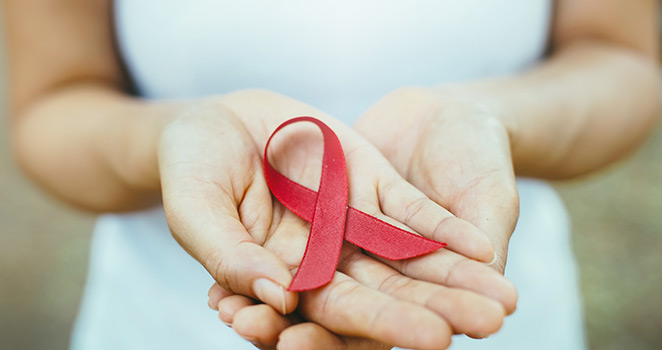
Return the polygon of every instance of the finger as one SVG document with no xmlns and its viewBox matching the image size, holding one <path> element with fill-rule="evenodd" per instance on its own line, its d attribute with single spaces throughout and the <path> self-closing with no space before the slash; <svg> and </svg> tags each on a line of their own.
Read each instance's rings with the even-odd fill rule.
<svg viewBox="0 0 662 350">
<path fill-rule="evenodd" d="M 238 310 L 234 316 L 233 328 L 240 336 L 261 348 L 275 348 L 279 334 L 292 324 L 288 318 L 282 315 L 271 307 L 265 304 L 259 304 L 257 305 L 245 306 Z"/>
<path fill-rule="evenodd" d="M 508 314 L 515 312 L 517 301 L 517 292 L 513 284 L 500 273 L 485 264 L 469 259 L 449 250 L 442 249 L 420 257 L 398 261 L 391 261 L 375 256 L 374 257 L 402 274 L 415 279 L 455 288 L 469 290 L 497 301 L 503 306 Z"/>
<path fill-rule="evenodd" d="M 462 333 L 477 338 L 483 338 L 496 332 L 502 325 L 505 314 L 505 309 L 500 303 L 492 299 L 468 290 L 450 288 L 440 285 L 417 280 L 404 276 L 397 271 L 361 253 L 357 252 L 344 258 L 342 262 L 352 262 L 340 264 L 339 269 L 366 286 L 379 290 L 389 295 L 425 306 L 447 320 L 456 333 Z"/>
<path fill-rule="evenodd" d="M 214 283 L 209 290 L 208 293 L 209 300 L 208 301 L 208 306 L 212 309 L 218 311 L 218 304 L 220 300 L 233 294 L 226 290 L 216 283 Z"/>
<path fill-rule="evenodd" d="M 499 272 L 503 274 L 505 270 L 509 241 L 519 216 L 519 197 L 513 177 L 512 182 L 506 179 L 485 180 L 476 185 L 474 190 L 466 192 L 454 205 L 457 215 L 476 225 L 482 231 L 486 233 L 494 245 L 496 253 L 495 259 L 489 264 Z"/>
<path fill-rule="evenodd" d="M 384 350 L 391 349 L 391 346 L 368 339 L 362 338 L 341 336 L 334 334 L 318 324 L 308 322 L 299 324 L 286 328 L 280 335 L 277 345 L 277 350 L 300 350 L 317 349 L 340 350 Z"/>
<path fill-rule="evenodd" d="M 504 273 L 509 240 L 518 218 L 519 210 L 519 201 L 507 135 L 490 130 L 489 137 L 479 134 L 464 137 L 475 137 L 483 140 L 480 147 L 461 139 L 443 139 L 428 136 L 429 141 L 423 152 L 414 161 L 414 168 L 419 170 L 410 174 L 408 179 L 418 188 L 436 202 L 447 208 L 458 217 L 470 222 L 487 235 L 492 243 L 497 254 L 491 264 L 500 273 Z M 453 159 L 451 154 L 439 150 L 448 149 L 449 144 L 456 145 L 454 152 L 468 159 L 478 159 L 469 163 L 464 159 Z M 491 149 L 490 157 L 485 158 L 485 149 Z M 454 167 L 448 167 L 447 164 L 458 164 Z"/>
<path fill-rule="evenodd" d="M 255 300 L 241 295 L 231 295 L 222 299 L 217 303 L 217 307 L 219 319 L 227 325 L 232 326 L 234 322 L 234 318 L 236 313 L 244 307 L 251 306 L 255 304 Z"/>
<path fill-rule="evenodd" d="M 302 260 L 307 245 L 310 229 L 310 224 L 306 222 L 291 212 L 280 205 L 274 209 L 280 217 L 276 226 L 269 238 L 265 243 L 264 247 L 268 249 L 278 256 L 281 261 L 283 261 L 290 270 L 292 276 L 294 275 Z"/>
<path fill-rule="evenodd" d="M 254 306 L 254 301 L 249 298 L 237 295 L 223 298 L 219 306 L 221 318 L 227 325 L 233 325 L 238 334 L 261 348 L 272 347 L 276 345 L 276 339 L 279 349 L 310 349 L 314 348 L 325 349 L 359 349 L 363 350 L 376 349 L 390 349 L 390 346 L 369 339 L 353 337 L 346 337 L 335 335 L 319 325 L 312 323 L 306 323 L 305 326 L 297 325 L 292 326 L 292 315 L 284 316 L 272 310 L 268 311 L 263 309 L 264 304 Z"/>
<path fill-rule="evenodd" d="M 429 238 L 448 243 L 447 248 L 470 258 L 485 262 L 491 262 L 494 258 L 494 249 L 490 240 L 480 229 L 470 223 L 455 216 L 398 175 L 390 180 L 380 182 L 378 189 L 380 206 L 385 214 L 402 222 L 416 231 Z"/>
<path fill-rule="evenodd" d="M 422 306 L 406 301 L 399 300 L 386 294 L 362 285 L 344 274 L 337 272 L 332 282 L 324 287 L 301 294 L 301 300 L 299 310 L 305 318 L 321 325 L 333 332 L 342 335 L 366 338 L 385 343 L 408 348 L 427 349 L 437 349 L 446 347 L 450 344 L 451 329 L 443 318 Z"/>
<path fill-rule="evenodd" d="M 373 180 L 364 176 L 356 179 L 350 188 L 350 204 L 355 207 L 391 224 L 404 229 L 411 230 L 427 238 L 446 243 L 448 249 L 455 251 L 470 258 L 485 262 L 491 262 L 494 258 L 494 249 L 490 240 L 483 232 L 468 222 L 458 218 L 432 200 L 405 180 L 389 166 L 379 172 Z M 377 188 L 375 192 L 365 191 L 371 188 Z M 400 223 L 406 225 L 409 229 L 403 227 Z"/>
<path fill-rule="evenodd" d="M 200 262 L 220 285 L 227 290 L 261 300 L 285 314 L 293 311 L 297 303 L 297 294 L 285 290 L 292 278 L 288 268 L 274 253 L 257 244 L 240 220 L 237 210 L 237 205 L 229 195 L 221 190 L 217 184 L 203 181 L 186 186 L 179 185 L 176 189 L 167 181 L 163 183 L 164 205 L 169 226 L 175 238 L 185 250 Z M 250 191 L 259 191 L 260 182 L 248 189 L 245 195 L 248 199 L 254 194 Z"/>
<path fill-rule="evenodd" d="M 327 285 L 321 288 L 300 294 L 299 311 L 305 319 L 318 323 L 332 332 L 343 335 L 367 338 L 386 343 L 411 348 L 440 348 L 450 341 L 451 330 L 447 323 L 439 316 L 422 306 L 402 301 L 361 285 L 355 281 L 340 273 L 336 273 L 333 280 Z M 306 243 L 306 226 L 302 224 L 300 219 L 286 213 L 273 234 L 267 242 L 267 246 L 273 245 L 283 261 L 298 264 Z M 296 247 L 291 251 L 277 250 L 283 244 L 282 239 Z M 354 246 L 346 243 L 342 250 L 359 250 Z"/>
</svg>

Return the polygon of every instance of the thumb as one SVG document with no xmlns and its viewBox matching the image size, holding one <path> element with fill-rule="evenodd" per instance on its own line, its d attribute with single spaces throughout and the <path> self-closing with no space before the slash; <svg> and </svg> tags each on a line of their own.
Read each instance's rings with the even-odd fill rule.
<svg viewBox="0 0 662 350">
<path fill-rule="evenodd" d="M 467 193 L 454 204 L 451 210 L 460 217 L 470 222 L 487 235 L 494 247 L 495 257 L 488 265 L 504 275 L 507 258 L 509 241 L 519 216 L 519 197 L 514 183 L 511 191 L 510 186 L 497 186 L 491 184 L 478 185 L 475 192 Z M 494 297 L 501 302 L 509 313 L 515 310 L 517 302 L 517 294 L 514 288 L 511 290 L 505 289 L 501 291 L 494 290 Z M 500 191 L 494 190 L 500 187 Z"/>
<path fill-rule="evenodd" d="M 504 171 L 501 175 L 484 178 L 474 182 L 471 186 L 445 197 L 439 194 L 444 193 L 444 183 L 435 183 L 436 178 L 431 182 L 423 183 L 424 192 L 429 193 L 431 199 L 435 200 L 455 215 L 471 223 L 486 235 L 494 248 L 494 258 L 488 265 L 500 273 L 504 274 L 507 258 L 509 241 L 519 216 L 519 197 L 514 178 Z M 510 288 L 494 288 L 490 290 L 490 297 L 500 302 L 510 314 L 516 309 L 517 299 L 517 293 L 512 283 Z"/>
<path fill-rule="evenodd" d="M 488 264 L 503 275 L 507 259 L 509 241 L 519 217 L 519 199 L 516 184 L 506 179 L 486 180 L 476 184 L 471 191 L 466 191 L 452 206 L 451 210 L 457 215 L 470 222 L 486 234 L 494 246 L 495 254 L 494 259 Z"/>
<path fill-rule="evenodd" d="M 194 192 L 188 191 L 171 191 L 164 182 L 164 206 L 169 227 L 174 237 L 189 254 L 201 263 L 217 282 L 221 286 L 231 292 L 258 299 L 284 314 L 291 312 L 297 307 L 298 295 L 286 290 L 293 278 L 286 264 L 273 253 L 255 242 L 240 220 L 236 203 L 213 184 L 196 184 Z M 269 201 L 264 205 L 272 205 Z"/>
</svg>

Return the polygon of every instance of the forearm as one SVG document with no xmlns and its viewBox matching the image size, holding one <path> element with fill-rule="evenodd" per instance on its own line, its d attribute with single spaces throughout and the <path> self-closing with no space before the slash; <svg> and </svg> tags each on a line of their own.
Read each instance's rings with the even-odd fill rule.
<svg viewBox="0 0 662 350">
<path fill-rule="evenodd" d="M 156 203 L 159 199 L 159 186 L 156 150 L 158 136 L 163 125 L 181 109 L 180 103 L 151 103 L 130 97 L 103 85 L 81 85 L 57 89 L 34 100 L 17 113 L 13 125 L 13 145 L 16 159 L 27 174 L 45 189 L 70 204 L 83 209 L 95 211 L 121 211 L 137 209 Z"/>
<path fill-rule="evenodd" d="M 245 90 L 221 96 L 197 100 L 158 102 L 134 98 L 102 85 L 75 85 L 59 89 L 32 102 L 14 119 L 13 132 L 14 153 L 23 170 L 45 189 L 71 205 L 87 210 L 98 211 L 123 211 L 139 209 L 158 203 L 160 199 L 160 184 L 157 152 L 161 133 L 166 125 L 175 118 L 191 113 L 207 113 L 209 107 L 219 112 L 217 117 L 223 117 L 223 110 L 228 111 L 239 119 L 251 133 L 258 147 L 263 147 L 270 132 L 283 121 L 299 115 L 314 115 L 330 122 L 329 117 L 305 103 L 265 90 Z"/>
<path fill-rule="evenodd" d="M 468 89 L 485 99 L 487 108 L 503 119 L 510 133 L 514 165 L 517 174 L 547 178 L 566 178 L 587 173 L 619 159 L 636 148 L 652 128 L 658 115 L 660 106 L 660 83 L 657 64 L 654 60 L 625 48 L 594 43 L 579 42 L 560 51 L 539 66 L 519 76 L 471 84 Z"/>
</svg>

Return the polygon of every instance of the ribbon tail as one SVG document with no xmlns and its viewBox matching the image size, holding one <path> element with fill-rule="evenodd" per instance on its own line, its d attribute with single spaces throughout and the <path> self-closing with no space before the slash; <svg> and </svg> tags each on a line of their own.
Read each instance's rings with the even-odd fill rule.
<svg viewBox="0 0 662 350">
<path fill-rule="evenodd" d="M 446 246 L 446 244 L 429 239 L 401 229 L 373 217 L 360 211 L 350 207 L 347 214 L 345 237 L 347 241 L 368 251 L 389 260 L 400 260 L 420 256 L 442 248 Z"/>
<path fill-rule="evenodd" d="M 342 246 L 342 238 L 338 240 L 327 232 L 319 232 L 324 231 L 317 228 L 311 228 L 309 240 L 301 263 L 287 291 L 297 292 L 315 289 L 324 286 L 332 280 L 338 263 Z"/>
</svg>

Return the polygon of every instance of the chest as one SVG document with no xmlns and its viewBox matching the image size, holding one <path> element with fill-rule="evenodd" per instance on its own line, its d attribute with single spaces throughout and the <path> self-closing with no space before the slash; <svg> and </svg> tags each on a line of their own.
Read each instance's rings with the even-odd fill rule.
<svg viewBox="0 0 662 350">
<path fill-rule="evenodd" d="M 224 93 L 243 88 L 266 88 L 298 98 L 330 112 L 356 113 L 389 91 L 405 85 L 431 85 L 513 72 L 535 62 L 544 51 L 549 23 L 550 4 L 548 0 L 457 1 L 439 0 L 337 0 L 333 1 L 271 0 L 220 1 L 216 0 L 116 0 L 116 24 L 121 53 L 141 93 L 150 98 L 177 98 Z"/>
</svg>

